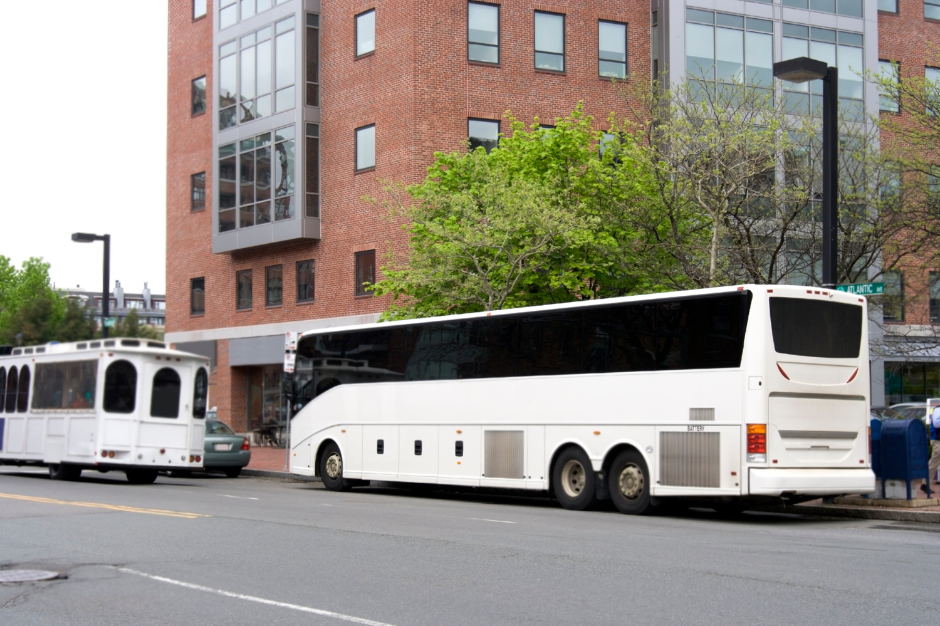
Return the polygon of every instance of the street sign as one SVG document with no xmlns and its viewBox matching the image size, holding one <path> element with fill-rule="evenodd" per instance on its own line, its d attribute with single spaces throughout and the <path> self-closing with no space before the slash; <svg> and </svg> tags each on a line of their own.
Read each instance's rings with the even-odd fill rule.
<svg viewBox="0 0 940 626">
<path fill-rule="evenodd" d="M 296 354 L 292 352 L 285 353 L 284 366 L 284 373 L 293 373 L 294 371 L 295 362 Z"/>
<path fill-rule="evenodd" d="M 103 326 L 107 328 L 111 328 L 115 327 L 116 322 L 116 318 L 112 317 L 108 317 L 110 318 L 105 318 L 103 321 Z"/>
<path fill-rule="evenodd" d="M 859 284 L 837 285 L 836 290 L 858 295 L 882 295 L 884 292 L 884 282 L 878 282 L 876 283 L 863 283 Z"/>
<path fill-rule="evenodd" d="M 299 337 L 299 333 L 293 331 L 289 331 L 285 333 L 285 350 L 297 350 L 297 341 Z"/>
</svg>

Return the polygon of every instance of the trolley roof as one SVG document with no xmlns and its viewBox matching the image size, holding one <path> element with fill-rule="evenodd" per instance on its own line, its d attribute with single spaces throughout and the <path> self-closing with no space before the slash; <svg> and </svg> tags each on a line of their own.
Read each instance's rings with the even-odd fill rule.
<svg viewBox="0 0 940 626">
<path fill-rule="evenodd" d="M 53 342 L 47 344 L 12 348 L 12 353 L 7 355 L 0 355 L 0 361 L 7 359 L 20 359 L 24 357 L 49 356 L 57 356 L 104 351 L 115 353 L 171 356 L 180 359 L 186 358 L 205 362 L 209 360 L 204 356 L 181 351 L 168 348 L 166 342 L 140 338 L 115 338 L 63 343 Z"/>
</svg>

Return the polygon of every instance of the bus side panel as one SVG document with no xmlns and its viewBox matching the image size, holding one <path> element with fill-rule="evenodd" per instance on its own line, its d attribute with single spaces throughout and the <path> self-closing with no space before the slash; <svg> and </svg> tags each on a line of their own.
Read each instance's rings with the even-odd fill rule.
<svg viewBox="0 0 940 626">
<path fill-rule="evenodd" d="M 738 495 L 742 494 L 741 459 L 741 427 L 737 425 L 714 425 L 700 424 L 656 427 L 656 468 L 653 472 L 655 483 L 652 493 L 659 496 L 678 495 Z"/>
<path fill-rule="evenodd" d="M 545 448 L 545 426 L 528 426 L 528 435 L 526 461 L 526 471 L 527 483 L 526 488 L 540 490 L 547 488 L 548 480 L 544 473 L 546 449 Z"/>
<path fill-rule="evenodd" d="M 49 416 L 46 422 L 46 439 L 43 452 L 43 462 L 51 464 L 56 464 L 60 463 L 65 452 L 66 436 L 66 417 L 55 417 Z"/>
<path fill-rule="evenodd" d="M 439 459 L 438 463 L 439 483 L 464 486 L 479 486 L 483 455 L 481 439 L 481 428 L 478 424 L 472 426 L 457 424 L 438 427 L 439 447 Z M 461 456 L 457 456 L 458 450 Z"/>
<path fill-rule="evenodd" d="M 395 424 L 376 424 L 374 425 L 364 425 L 363 430 L 362 444 L 363 452 L 363 479 L 390 480 L 396 480 L 399 472 L 399 426 Z M 382 453 L 378 453 L 380 440 L 382 448 Z"/>
<path fill-rule="evenodd" d="M 359 478 L 362 471 L 363 463 L 362 447 L 363 429 L 361 425 L 348 425 L 345 429 L 345 445 L 343 445 L 343 461 L 344 475 L 350 478 Z"/>
<path fill-rule="evenodd" d="M 86 460 L 93 459 L 95 451 L 95 442 L 97 418 L 91 414 L 90 416 L 74 417 L 69 418 L 67 442 L 67 455 L 70 460 Z"/>
<path fill-rule="evenodd" d="M 27 418 L 26 454 L 42 454 L 45 437 L 45 416 L 36 417 L 31 416 Z"/>
<path fill-rule="evenodd" d="M 428 425 L 402 425 L 399 429 L 400 450 L 399 457 L 399 480 L 432 483 L 436 483 L 438 474 L 438 425 Z"/>
<path fill-rule="evenodd" d="M 26 421 L 25 417 L 8 417 L 6 449 L 7 453 L 24 453 L 26 440 Z"/>
</svg>

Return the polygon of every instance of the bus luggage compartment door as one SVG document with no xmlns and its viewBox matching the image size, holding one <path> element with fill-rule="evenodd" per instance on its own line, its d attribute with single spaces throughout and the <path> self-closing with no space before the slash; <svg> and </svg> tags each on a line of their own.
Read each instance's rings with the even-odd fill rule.
<svg viewBox="0 0 940 626">
<path fill-rule="evenodd" d="M 823 396 L 819 395 L 803 396 L 795 394 L 772 394 L 769 401 L 769 423 L 767 435 L 768 466 L 772 468 L 792 467 L 857 468 L 868 467 L 867 414 L 865 398 L 856 396 Z"/>
</svg>

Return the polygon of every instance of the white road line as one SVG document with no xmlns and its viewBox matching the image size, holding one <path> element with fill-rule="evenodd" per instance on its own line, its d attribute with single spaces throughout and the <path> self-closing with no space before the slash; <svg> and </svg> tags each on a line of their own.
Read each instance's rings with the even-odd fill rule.
<svg viewBox="0 0 940 626">
<path fill-rule="evenodd" d="M 252 497 L 248 497 L 238 496 L 223 494 L 216 494 L 224 497 L 240 499 L 258 500 L 260 498 Z"/>
<path fill-rule="evenodd" d="M 219 595 L 298 611 L 369 626 L 393 626 L 389 624 L 357 617 L 299 605 L 275 601 L 247 595 L 235 593 L 180 581 L 164 577 L 152 575 L 126 568 L 116 567 L 118 571 L 143 577 L 195 590 Z"/>
<path fill-rule="evenodd" d="M 483 518 L 469 518 L 472 520 L 478 521 L 482 521 L 498 523 L 515 524 L 516 522 L 500 520 L 487 519 Z"/>
</svg>

